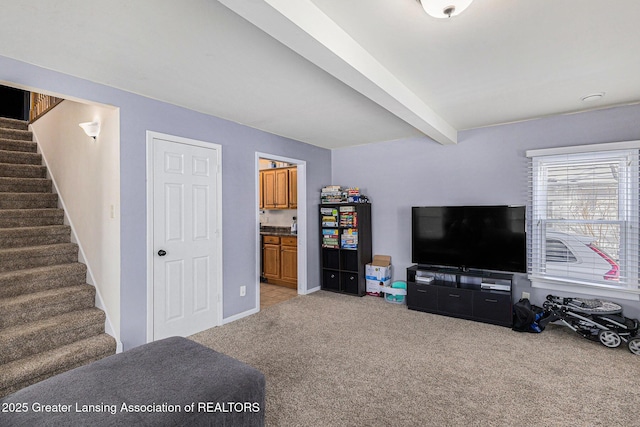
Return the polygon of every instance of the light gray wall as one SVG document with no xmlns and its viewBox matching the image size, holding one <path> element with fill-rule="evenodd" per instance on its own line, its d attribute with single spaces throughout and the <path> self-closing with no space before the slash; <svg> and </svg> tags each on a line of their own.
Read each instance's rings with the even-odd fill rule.
<svg viewBox="0 0 640 427">
<path fill-rule="evenodd" d="M 635 140 L 640 140 L 640 105 L 636 105 L 560 116 L 460 132 L 458 145 L 442 146 L 427 138 L 415 138 L 341 149 L 332 151 L 332 184 L 361 187 L 362 192 L 370 197 L 372 203 L 373 253 L 391 255 L 394 268 L 394 280 L 406 280 L 406 267 L 411 265 L 410 223 L 411 207 L 422 205 L 449 205 L 500 204 L 526 205 L 528 184 L 526 150 L 532 149 Z M 513 299 L 519 299 L 522 291 L 530 292 L 532 303 L 541 304 L 548 291 L 531 288 L 525 275 L 518 275 Z M 615 300 L 625 307 L 625 314 L 640 317 L 639 304 Z"/>
<path fill-rule="evenodd" d="M 308 243 L 308 289 L 317 286 L 319 279 L 319 240 L 317 230 L 313 225 L 318 223 L 318 190 L 330 181 L 331 151 L 256 130 L 231 122 L 123 91 L 0 56 L 0 80 L 62 95 L 120 107 L 121 239 L 121 337 L 125 350 L 146 342 L 146 165 L 145 145 L 147 130 L 216 143 L 222 145 L 223 171 L 223 269 L 224 319 L 251 310 L 255 305 L 255 285 L 258 275 L 255 267 L 257 246 L 255 192 L 255 152 L 263 152 L 307 161 Z M 239 297 L 239 288 L 242 284 L 247 286 L 247 297 Z"/>
</svg>

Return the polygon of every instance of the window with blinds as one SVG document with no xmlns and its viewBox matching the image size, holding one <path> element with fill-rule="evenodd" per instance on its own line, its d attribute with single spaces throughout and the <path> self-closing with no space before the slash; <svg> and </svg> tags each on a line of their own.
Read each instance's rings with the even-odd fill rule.
<svg viewBox="0 0 640 427">
<path fill-rule="evenodd" d="M 597 288 L 638 293 L 639 240 L 638 229 L 639 193 L 639 157 L 638 148 L 621 150 L 609 150 L 546 155 L 540 154 L 555 150 L 541 150 L 526 153 L 531 159 L 528 216 L 528 270 L 530 279 L 535 282 L 573 285 L 592 289 Z"/>
</svg>

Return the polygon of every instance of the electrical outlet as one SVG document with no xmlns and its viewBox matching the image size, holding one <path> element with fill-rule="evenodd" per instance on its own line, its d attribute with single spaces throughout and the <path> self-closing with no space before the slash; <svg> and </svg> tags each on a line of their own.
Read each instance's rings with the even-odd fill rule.
<svg viewBox="0 0 640 427">
<path fill-rule="evenodd" d="M 524 292 L 523 290 L 522 295 L 522 299 L 530 299 L 530 293 L 528 292 Z"/>
<path fill-rule="evenodd" d="M 246 286 L 241 286 L 240 289 L 240 296 L 246 296 Z"/>
</svg>

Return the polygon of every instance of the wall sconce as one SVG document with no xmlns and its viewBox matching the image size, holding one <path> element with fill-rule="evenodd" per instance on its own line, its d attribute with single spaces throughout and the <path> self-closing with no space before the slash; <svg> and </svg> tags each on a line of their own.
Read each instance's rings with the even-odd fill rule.
<svg viewBox="0 0 640 427">
<path fill-rule="evenodd" d="M 95 141 L 100 132 L 100 123 L 98 122 L 86 122 L 84 123 L 80 123 L 79 125 L 89 137 L 92 137 Z"/>
</svg>

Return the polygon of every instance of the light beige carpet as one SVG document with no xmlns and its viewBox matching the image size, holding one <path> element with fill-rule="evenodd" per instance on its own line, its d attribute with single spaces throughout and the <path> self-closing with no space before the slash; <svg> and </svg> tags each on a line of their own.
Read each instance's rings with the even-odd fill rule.
<svg viewBox="0 0 640 427">
<path fill-rule="evenodd" d="M 300 296 L 235 322 L 189 337 L 196 341 L 250 364 L 263 372 L 267 379 L 266 421 L 269 426 L 639 426 L 638 407 L 640 400 L 640 359 L 625 348 L 610 349 L 581 337 L 564 327 L 551 325 L 541 334 L 517 333 L 507 328 L 414 311 L 368 296 L 361 298 L 322 291 L 306 296 Z"/>
</svg>

